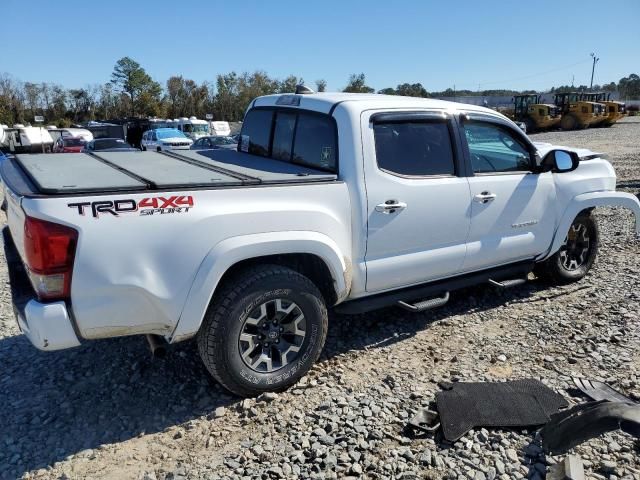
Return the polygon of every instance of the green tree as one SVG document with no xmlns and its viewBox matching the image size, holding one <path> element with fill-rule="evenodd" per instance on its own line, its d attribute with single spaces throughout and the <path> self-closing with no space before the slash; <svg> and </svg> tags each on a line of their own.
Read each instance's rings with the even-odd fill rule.
<svg viewBox="0 0 640 480">
<path fill-rule="evenodd" d="M 326 80 L 322 79 L 320 79 L 315 81 L 316 87 L 316 91 L 319 92 L 325 92 L 326 90 L 327 84 Z"/>
<path fill-rule="evenodd" d="M 32 83 L 27 81 L 24 85 L 24 92 L 26 100 L 27 106 L 30 112 L 29 116 L 31 121 L 33 121 L 33 117 L 38 114 L 38 105 L 41 92 L 41 88 L 39 84 Z"/>
<path fill-rule="evenodd" d="M 218 75 L 216 81 L 216 95 L 214 101 L 214 116 L 218 119 L 232 121 L 237 119 L 238 111 L 238 76 L 235 72 L 231 72 L 223 75 Z"/>
<path fill-rule="evenodd" d="M 140 65 L 140 64 L 128 57 L 122 57 L 116 64 L 113 71 L 111 82 L 130 98 L 131 114 L 135 115 L 137 110 L 143 113 L 148 113 L 153 110 L 157 109 L 157 105 L 161 91 L 160 85 L 152 79 Z"/>
<path fill-rule="evenodd" d="M 423 87 L 421 83 L 410 84 L 408 83 L 398 84 L 395 89 L 391 88 L 386 88 L 378 91 L 379 94 L 392 95 L 396 95 L 416 97 L 423 97 L 425 98 L 429 96 L 429 94 L 425 88 Z"/>
<path fill-rule="evenodd" d="M 168 79 L 166 83 L 167 99 L 169 103 L 168 108 L 168 113 L 169 117 L 174 118 L 179 116 L 183 106 L 184 94 L 184 80 L 182 76 L 173 76 Z"/>
<path fill-rule="evenodd" d="M 636 74 L 630 74 L 629 76 L 621 79 L 618 84 L 618 89 L 620 93 L 621 98 L 626 99 L 640 99 L 640 77 Z"/>
<path fill-rule="evenodd" d="M 303 78 L 299 78 L 294 75 L 290 75 L 282 81 L 281 81 L 278 89 L 278 93 L 294 93 L 298 85 L 304 84 Z"/>
<path fill-rule="evenodd" d="M 366 85 L 364 72 L 359 74 L 351 74 L 347 86 L 343 90 L 343 92 L 356 93 L 374 93 L 374 89 Z"/>
<path fill-rule="evenodd" d="M 416 97 L 427 97 L 430 95 L 427 91 L 422 85 L 421 83 L 410 84 L 408 83 L 404 83 L 397 86 L 396 89 L 398 95 Z"/>
</svg>

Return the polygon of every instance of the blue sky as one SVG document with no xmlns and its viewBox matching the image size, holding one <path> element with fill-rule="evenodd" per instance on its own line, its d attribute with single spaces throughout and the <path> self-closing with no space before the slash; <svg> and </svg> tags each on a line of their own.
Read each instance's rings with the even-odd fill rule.
<svg viewBox="0 0 640 480">
<path fill-rule="evenodd" d="M 419 1 L 354 1 L 344 0 L 280 1 L 236 0 L 218 1 L 56 0 L 2 0 L 0 71 L 24 81 L 48 81 L 75 88 L 108 81 L 115 62 L 123 56 L 133 57 L 162 85 L 170 75 L 179 74 L 197 81 L 213 81 L 218 73 L 263 70 L 279 79 L 291 73 L 303 77 L 310 86 L 319 77 L 328 81 L 328 90 L 342 89 L 351 73 L 365 72 L 369 86 L 379 89 L 405 82 L 420 82 L 431 92 L 455 85 L 458 89 L 520 88 L 544 89 L 554 85 L 569 84 L 575 74 L 575 85 L 588 84 L 591 72 L 590 52 L 595 51 L 601 59 L 596 68 L 595 83 L 606 83 L 640 71 L 640 0 L 563 0 L 499 1 L 495 0 Z"/>
</svg>

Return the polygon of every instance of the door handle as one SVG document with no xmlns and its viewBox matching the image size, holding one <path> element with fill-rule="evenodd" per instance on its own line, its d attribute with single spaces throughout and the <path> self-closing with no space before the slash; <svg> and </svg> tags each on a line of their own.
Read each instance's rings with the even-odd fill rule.
<svg viewBox="0 0 640 480">
<path fill-rule="evenodd" d="M 487 191 L 485 191 L 478 194 L 473 197 L 473 201 L 484 204 L 488 203 L 496 199 L 497 195 Z"/>
<path fill-rule="evenodd" d="M 406 203 L 395 200 L 388 200 L 383 203 L 376 205 L 375 210 L 382 213 L 387 214 L 395 213 L 397 211 L 405 209 L 408 205 Z"/>
</svg>

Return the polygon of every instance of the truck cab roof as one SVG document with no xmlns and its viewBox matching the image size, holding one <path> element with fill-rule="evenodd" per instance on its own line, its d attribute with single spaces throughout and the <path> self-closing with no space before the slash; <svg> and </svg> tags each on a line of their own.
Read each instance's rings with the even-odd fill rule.
<svg viewBox="0 0 640 480">
<path fill-rule="evenodd" d="M 425 98 L 390 95 L 332 92 L 323 92 L 310 94 L 278 94 L 259 97 L 252 102 L 251 107 L 278 106 L 298 107 L 303 109 L 325 113 L 330 113 L 342 104 L 348 104 L 361 111 L 375 109 L 391 108 L 395 109 L 405 107 L 409 109 L 421 108 L 422 109 L 459 110 L 485 112 L 500 115 L 494 110 L 484 107 L 447 101 Z"/>
</svg>

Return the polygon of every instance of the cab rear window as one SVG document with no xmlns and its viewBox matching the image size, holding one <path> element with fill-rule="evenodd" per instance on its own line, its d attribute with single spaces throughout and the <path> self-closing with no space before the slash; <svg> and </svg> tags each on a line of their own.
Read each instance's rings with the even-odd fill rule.
<svg viewBox="0 0 640 480">
<path fill-rule="evenodd" d="M 268 157 L 270 153 L 270 141 L 272 122 L 274 112 L 270 110 L 259 110 L 255 109 L 248 112 L 242 126 L 240 146 L 246 151 L 251 154 Z"/>
<path fill-rule="evenodd" d="M 337 139 L 335 123 L 328 115 L 312 112 L 289 109 L 268 109 L 259 108 L 248 111 L 243 124 L 239 146 L 239 150 L 253 154 L 333 172 L 337 172 Z"/>
</svg>

